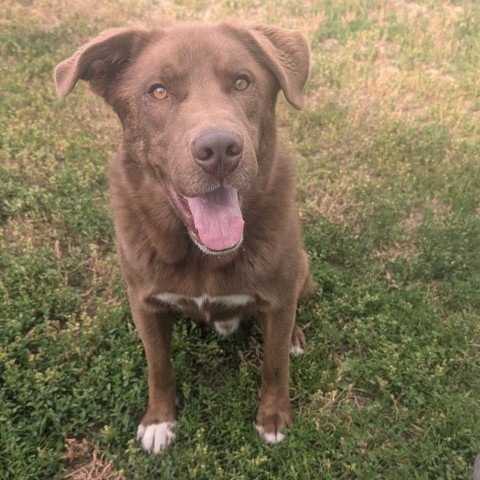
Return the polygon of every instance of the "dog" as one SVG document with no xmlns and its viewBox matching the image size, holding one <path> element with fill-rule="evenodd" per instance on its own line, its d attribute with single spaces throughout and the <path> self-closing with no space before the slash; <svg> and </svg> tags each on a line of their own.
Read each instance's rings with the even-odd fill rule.
<svg viewBox="0 0 480 480">
<path fill-rule="evenodd" d="M 253 316 L 260 321 L 264 345 L 259 405 L 255 423 L 259 435 L 269 444 L 279 443 L 285 436 L 282 430 L 294 421 L 289 395 L 289 352 L 302 353 L 306 337 L 295 321 L 297 302 L 314 291 L 308 258 L 303 246 L 295 200 L 294 163 L 276 142 L 275 105 L 280 89 L 294 108 L 303 108 L 303 89 L 309 73 L 309 49 L 306 39 L 296 31 L 265 25 L 244 25 L 226 22 L 217 24 L 189 23 L 148 30 L 141 27 L 106 30 L 56 67 L 54 76 L 58 95 L 65 98 L 82 79 L 115 110 L 123 126 L 123 142 L 109 172 L 118 258 L 127 288 L 132 315 L 145 349 L 148 371 L 148 406 L 136 433 L 144 451 L 157 454 L 168 447 L 175 437 L 176 401 L 175 375 L 171 360 L 171 336 L 174 319 L 179 313 L 208 322 L 223 336 L 233 333 L 243 319 Z"/>
</svg>

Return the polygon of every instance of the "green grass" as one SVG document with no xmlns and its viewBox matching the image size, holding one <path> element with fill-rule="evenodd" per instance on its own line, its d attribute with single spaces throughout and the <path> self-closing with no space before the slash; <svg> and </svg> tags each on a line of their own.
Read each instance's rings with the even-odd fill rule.
<svg viewBox="0 0 480 480">
<path fill-rule="evenodd" d="M 164 479 L 471 479 L 474 458 L 480 451 L 480 200 L 480 129 L 478 76 L 480 8 L 475 2 L 318 0 L 300 8 L 297 2 L 205 1 L 173 1 L 167 7 L 144 1 L 70 3 L 42 0 L 34 2 L 2 2 L 0 37 L 0 427 L 0 479 L 11 480 L 63 478 L 83 466 L 86 473 L 95 450 L 98 462 L 111 472 L 89 478 Z M 116 262 L 105 171 L 121 131 L 112 113 L 81 84 L 65 102 L 56 98 L 52 81 L 52 68 L 98 31 L 111 26 L 191 18 L 215 20 L 230 16 L 275 23 L 302 30 L 311 41 L 313 62 L 305 112 L 291 111 L 282 99 L 278 108 L 282 139 L 294 153 L 298 167 L 298 196 L 306 243 L 318 289 L 315 296 L 299 308 L 298 323 L 307 326 L 307 354 L 292 360 L 292 394 L 297 416 L 285 442 L 272 448 L 263 444 L 253 428 L 261 357 L 261 337 L 256 326 L 227 341 L 189 321 L 179 322 L 173 338 L 180 399 L 177 441 L 166 455 L 146 456 L 133 438 L 146 401 L 146 370 L 142 348 L 132 323 L 124 287 Z M 69 446 L 86 438 L 90 452 L 65 457 Z"/>
</svg>

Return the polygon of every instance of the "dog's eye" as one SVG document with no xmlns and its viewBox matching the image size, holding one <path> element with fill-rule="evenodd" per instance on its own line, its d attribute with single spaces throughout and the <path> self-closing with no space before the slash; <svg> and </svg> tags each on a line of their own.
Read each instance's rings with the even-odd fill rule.
<svg viewBox="0 0 480 480">
<path fill-rule="evenodd" d="M 152 97 L 157 100 L 163 100 L 169 97 L 169 93 L 164 86 L 160 85 L 154 85 L 150 90 L 149 92 Z"/>
<path fill-rule="evenodd" d="M 237 78 L 234 84 L 234 88 L 238 91 L 243 91 L 247 89 L 249 87 L 250 83 L 248 79 L 244 77 L 240 77 L 238 78 Z"/>
</svg>

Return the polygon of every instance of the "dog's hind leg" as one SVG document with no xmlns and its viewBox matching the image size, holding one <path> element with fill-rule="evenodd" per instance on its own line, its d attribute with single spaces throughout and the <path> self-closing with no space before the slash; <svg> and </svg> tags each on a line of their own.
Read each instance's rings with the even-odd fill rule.
<svg viewBox="0 0 480 480">
<path fill-rule="evenodd" d="M 290 353 L 295 356 L 299 356 L 304 354 L 304 347 L 306 343 L 305 333 L 304 335 L 302 328 L 299 327 L 297 323 L 295 323 L 292 334 L 290 346 Z"/>
<path fill-rule="evenodd" d="M 309 269 L 309 261 L 307 253 L 302 249 L 301 252 L 301 275 L 299 276 L 300 282 L 300 287 L 298 297 L 299 302 L 311 296 L 315 292 L 316 286 Z"/>
<path fill-rule="evenodd" d="M 300 286 L 298 294 L 298 302 L 311 296 L 314 292 L 316 287 L 309 269 L 309 261 L 306 252 L 302 249 L 300 254 L 301 256 L 301 266 L 299 278 L 299 284 Z M 306 343 L 306 339 L 301 327 L 295 322 L 292 334 L 290 349 L 290 353 L 297 356 L 304 354 L 304 347 Z"/>
</svg>

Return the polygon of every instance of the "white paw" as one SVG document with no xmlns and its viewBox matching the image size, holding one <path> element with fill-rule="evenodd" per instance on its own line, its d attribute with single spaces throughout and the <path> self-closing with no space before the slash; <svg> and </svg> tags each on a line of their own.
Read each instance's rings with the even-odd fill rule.
<svg viewBox="0 0 480 480">
<path fill-rule="evenodd" d="M 299 345 L 295 345 L 291 344 L 290 349 L 290 353 L 295 356 L 299 356 L 304 354 L 305 353 L 303 348 Z"/>
<path fill-rule="evenodd" d="M 226 337 L 234 333 L 237 329 L 240 323 L 240 317 L 235 317 L 228 320 L 218 321 L 214 322 L 214 328 L 221 336 Z"/>
<path fill-rule="evenodd" d="M 144 425 L 140 424 L 137 431 L 137 440 L 141 440 L 142 448 L 149 453 L 157 454 L 169 447 L 175 436 L 174 430 L 175 428 L 175 422 L 164 422 L 149 425 L 145 427 Z"/>
<path fill-rule="evenodd" d="M 280 432 L 272 433 L 266 433 L 263 427 L 259 425 L 255 424 L 255 427 L 257 431 L 260 436 L 266 443 L 271 445 L 276 444 L 281 442 L 285 439 L 285 435 L 279 431 Z"/>
</svg>

